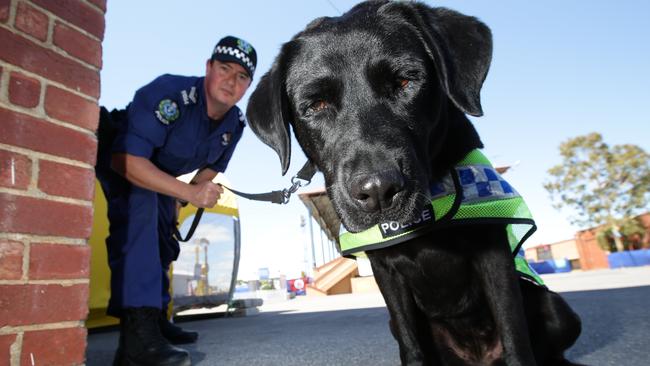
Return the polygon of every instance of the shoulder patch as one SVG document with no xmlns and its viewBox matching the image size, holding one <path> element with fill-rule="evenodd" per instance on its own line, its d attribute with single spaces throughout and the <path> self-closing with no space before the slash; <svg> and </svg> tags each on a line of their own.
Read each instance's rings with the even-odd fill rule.
<svg viewBox="0 0 650 366">
<path fill-rule="evenodd" d="M 168 125 L 173 122 L 177 120 L 180 116 L 180 111 L 176 102 L 170 99 L 166 98 L 161 100 L 158 105 L 158 109 L 154 112 L 158 120 L 163 124 Z"/>
<path fill-rule="evenodd" d="M 192 86 L 189 92 L 186 90 L 182 90 L 181 93 L 184 105 L 195 104 L 197 103 L 197 94 L 196 87 Z"/>
<path fill-rule="evenodd" d="M 241 123 L 246 124 L 246 118 L 242 111 L 240 110 L 238 110 L 238 118 Z"/>
</svg>

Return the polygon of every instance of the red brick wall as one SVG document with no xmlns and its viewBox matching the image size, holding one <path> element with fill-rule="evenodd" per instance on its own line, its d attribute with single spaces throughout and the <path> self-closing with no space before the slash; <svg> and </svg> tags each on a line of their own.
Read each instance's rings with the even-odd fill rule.
<svg viewBox="0 0 650 366">
<path fill-rule="evenodd" d="M 0 365 L 78 365 L 84 363 L 86 340 L 84 321 L 87 315 L 90 249 L 87 243 L 92 224 L 94 177 L 93 169 L 97 144 L 94 134 L 97 124 L 102 46 L 106 0 L 0 0 Z"/>
<path fill-rule="evenodd" d="M 580 255 L 580 261 L 581 269 L 585 270 L 610 268 L 606 252 L 601 249 L 597 242 L 594 229 L 577 232 L 575 238 L 578 251 Z"/>
</svg>

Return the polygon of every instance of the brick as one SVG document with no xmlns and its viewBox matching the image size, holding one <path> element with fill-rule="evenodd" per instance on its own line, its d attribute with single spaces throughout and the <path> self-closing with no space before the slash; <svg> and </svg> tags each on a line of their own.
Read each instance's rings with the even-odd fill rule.
<svg viewBox="0 0 650 366">
<path fill-rule="evenodd" d="M 107 8 L 106 7 L 106 0 L 87 0 L 91 3 L 97 6 L 98 7 L 105 13 Z"/>
<path fill-rule="evenodd" d="M 12 195 L 5 193 L 0 193 L 0 232 L 21 233 L 39 235 L 50 235 L 84 239 L 89 237 L 92 224 L 92 207 L 71 204 L 30 197 Z"/>
<path fill-rule="evenodd" d="M 16 72 L 12 72 L 11 75 L 9 85 L 9 99 L 12 104 L 18 105 L 27 108 L 33 108 L 39 105 L 40 97 L 40 83 L 37 79 L 31 78 Z"/>
<path fill-rule="evenodd" d="M 56 87 L 48 85 L 46 89 L 44 105 L 47 115 L 56 119 L 74 124 L 92 131 L 96 130 L 98 124 L 99 114 L 99 108 L 96 102 L 89 101 L 79 96 Z"/>
<path fill-rule="evenodd" d="M 29 157 L 18 153 L 4 150 L 0 150 L 0 187 L 5 187 L 15 189 L 26 190 L 30 184 L 32 169 L 32 162 Z"/>
<path fill-rule="evenodd" d="M 22 273 L 24 250 L 24 245 L 19 242 L 11 241 L 0 239 L 0 280 L 17 280 L 22 278 Z"/>
<path fill-rule="evenodd" d="M 51 195 L 62 196 L 90 201 L 94 199 L 94 180 L 95 174 L 93 169 L 82 168 L 74 166 L 43 160 L 39 160 L 39 167 L 38 188 L 45 193 Z"/>
<path fill-rule="evenodd" d="M 89 290 L 87 284 L 80 284 L 67 286 L 54 284 L 43 285 L 37 284 L 26 284 L 24 285 L 0 285 L 0 328 L 7 326 L 18 326 L 69 321 L 77 321 L 85 319 L 87 315 L 87 306 Z"/>
<path fill-rule="evenodd" d="M 10 10 L 11 0 L 0 0 L 0 22 L 4 23 L 8 21 Z"/>
<path fill-rule="evenodd" d="M 80 32 L 57 21 L 54 27 L 53 41 L 55 45 L 59 47 L 71 55 L 77 58 L 95 66 L 101 69 L 102 63 L 102 53 L 101 42 L 91 38 Z"/>
<path fill-rule="evenodd" d="M 30 280 L 61 279 L 85 279 L 89 278 L 90 257 L 90 247 L 86 246 L 55 244 L 39 244 L 30 245 L 30 250 L 29 269 L 28 276 Z"/>
<path fill-rule="evenodd" d="M 0 59 L 51 80 L 59 82 L 74 90 L 77 90 L 94 98 L 98 98 L 100 90 L 99 77 L 99 72 L 61 55 L 51 50 L 44 48 L 21 36 L 13 33 L 4 28 L 0 27 Z M 51 3 L 58 3 L 58 1 L 51 1 Z"/>
<path fill-rule="evenodd" d="M 92 6 L 81 1 L 77 0 L 59 0 L 55 1 L 49 0 L 32 0 L 32 2 L 52 12 L 61 18 L 87 31 L 102 40 L 104 35 L 105 23 L 104 15 Z"/>
<path fill-rule="evenodd" d="M 86 339 L 87 332 L 85 328 L 78 327 L 72 328 L 24 332 L 23 343 L 21 355 L 21 365 L 32 365 L 32 357 L 35 365 L 79 365 L 83 363 L 85 357 Z"/>
<path fill-rule="evenodd" d="M 0 107 L 0 143 L 11 145 L 83 162 L 94 165 L 96 156 L 97 142 L 95 136 L 50 123 L 18 112 L 8 110 Z"/>
<path fill-rule="evenodd" d="M 43 42 L 47 40 L 49 24 L 49 17 L 44 13 L 38 10 L 25 2 L 19 2 L 16 12 L 15 27 L 19 30 L 34 37 Z"/>
<path fill-rule="evenodd" d="M 10 359 L 11 355 L 11 347 L 16 341 L 16 334 L 9 334 L 7 335 L 0 335 L 0 365 L 11 365 Z"/>
</svg>

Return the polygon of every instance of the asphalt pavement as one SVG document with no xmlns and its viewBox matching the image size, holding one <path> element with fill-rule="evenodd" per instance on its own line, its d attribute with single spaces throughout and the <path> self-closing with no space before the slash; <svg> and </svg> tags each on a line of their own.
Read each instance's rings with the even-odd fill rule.
<svg viewBox="0 0 650 366">
<path fill-rule="evenodd" d="M 388 329 L 388 313 L 379 293 L 322 297 L 300 297 L 288 301 L 270 297 L 257 314 L 244 317 L 224 317 L 224 313 L 215 313 L 200 320 L 178 321 L 183 328 L 200 331 L 200 338 L 197 343 L 185 347 L 191 354 L 194 365 L 324 365 L 399 365 L 398 348 Z M 650 266 L 633 268 L 542 275 L 549 288 L 562 294 L 582 318 L 583 332 L 577 343 L 567 352 L 570 360 L 588 365 L 634 366 L 649 365 L 647 351 L 650 347 Z M 86 365 L 111 365 L 119 334 L 115 331 L 90 333 L 88 340 Z"/>
</svg>

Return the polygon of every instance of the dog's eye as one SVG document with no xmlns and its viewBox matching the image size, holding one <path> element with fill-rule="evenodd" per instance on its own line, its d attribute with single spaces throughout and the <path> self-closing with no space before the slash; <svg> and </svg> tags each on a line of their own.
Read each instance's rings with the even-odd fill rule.
<svg viewBox="0 0 650 366">
<path fill-rule="evenodd" d="M 326 101 L 320 100 L 313 103 L 309 106 L 308 111 L 310 113 L 316 113 L 321 111 L 327 108 L 329 105 Z"/>
</svg>

